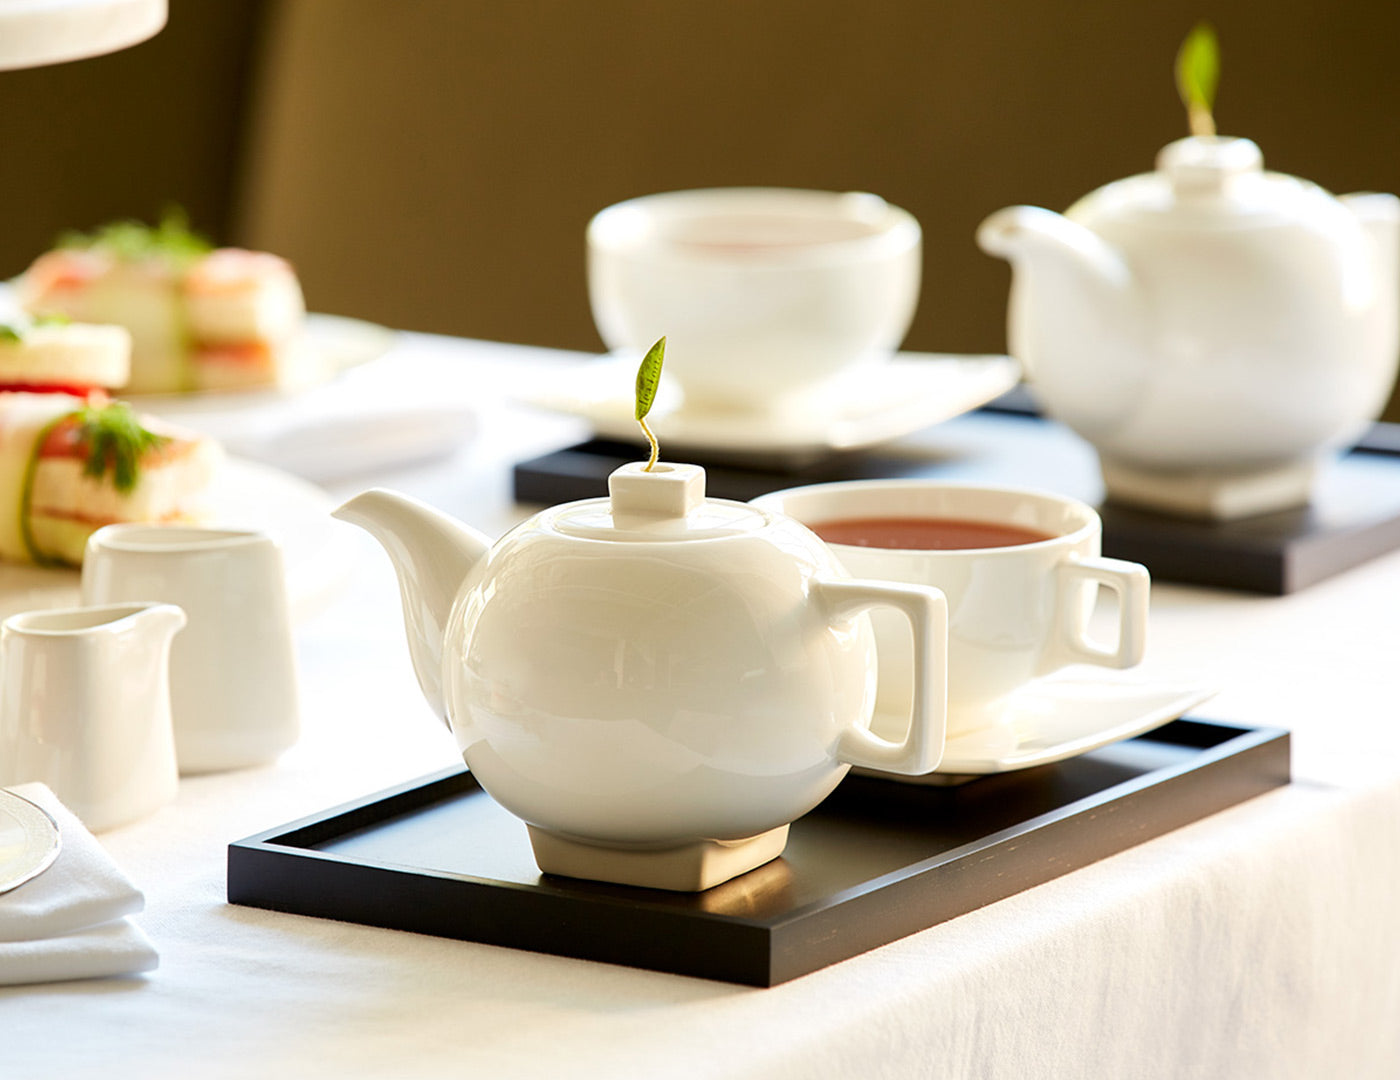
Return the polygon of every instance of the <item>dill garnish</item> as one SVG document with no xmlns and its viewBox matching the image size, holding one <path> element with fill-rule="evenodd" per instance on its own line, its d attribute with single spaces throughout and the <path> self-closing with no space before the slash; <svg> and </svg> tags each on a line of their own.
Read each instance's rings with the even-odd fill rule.
<svg viewBox="0 0 1400 1080">
<path fill-rule="evenodd" d="M 165 211 L 157 225 L 149 226 L 136 220 L 120 220 L 103 225 L 89 233 L 70 231 L 63 234 L 56 243 L 59 248 L 106 251 L 125 261 L 136 261 L 153 258 L 166 258 L 176 262 L 189 262 L 208 253 L 214 248 L 210 241 L 190 228 L 187 215 L 181 207 L 171 207 Z"/>
<path fill-rule="evenodd" d="M 100 405 L 88 404 L 76 413 L 80 440 L 86 449 L 84 475 L 100 481 L 110 470 L 113 485 L 118 492 L 127 493 L 134 488 L 139 478 L 140 463 L 143 456 L 169 442 L 169 437 L 151 432 L 142 426 L 139 418 L 127 403 L 118 401 Z"/>
</svg>

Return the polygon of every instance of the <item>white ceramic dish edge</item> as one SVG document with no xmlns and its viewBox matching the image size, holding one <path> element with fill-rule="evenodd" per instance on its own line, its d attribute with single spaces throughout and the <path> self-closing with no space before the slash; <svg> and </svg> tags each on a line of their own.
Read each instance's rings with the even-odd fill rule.
<svg viewBox="0 0 1400 1080">
<path fill-rule="evenodd" d="M 35 878 L 51 866 L 61 851 L 61 834 L 55 821 L 45 810 L 29 800 L 8 789 L 0 788 L 0 815 L 8 816 L 22 836 L 19 849 L 8 857 L 0 857 L 0 894 L 6 893 Z"/>
<path fill-rule="evenodd" d="M 1077 675 L 1051 677 L 1033 682 L 1011 696 L 1009 708 L 1032 714 L 1037 706 L 1051 713 L 1052 721 L 1038 725 L 1021 718 L 1001 733 L 978 732 L 948 740 L 942 762 L 933 773 L 911 777 L 857 769 L 862 774 L 917 784 L 944 784 L 955 778 L 1014 771 L 1069 759 L 1118 741 L 1138 736 L 1172 721 L 1214 696 L 1217 690 L 1190 684 Z M 1038 741 L 1057 720 L 1069 728 L 1061 737 Z"/>
</svg>

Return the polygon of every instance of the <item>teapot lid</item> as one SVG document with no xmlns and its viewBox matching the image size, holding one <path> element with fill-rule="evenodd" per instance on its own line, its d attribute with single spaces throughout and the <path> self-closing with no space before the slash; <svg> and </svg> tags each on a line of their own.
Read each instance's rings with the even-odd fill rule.
<svg viewBox="0 0 1400 1080">
<path fill-rule="evenodd" d="M 658 542 L 706 540 L 755 533 L 771 522 L 771 514 L 744 503 L 705 498 L 705 471 L 698 465 L 657 462 L 649 471 L 641 461 L 622 465 L 609 476 L 609 497 L 566 504 L 545 515 L 554 531 L 567 536 L 589 540 Z"/>
<path fill-rule="evenodd" d="M 1215 228 L 1291 224 L 1339 211 L 1336 200 L 1317 185 L 1293 176 L 1264 170 L 1261 149 L 1250 139 L 1222 136 L 1192 136 L 1169 143 L 1157 154 L 1156 171 L 1115 181 L 1083 197 L 1065 215 L 1094 229 L 1111 224 L 1140 224 L 1158 227 Z"/>
<path fill-rule="evenodd" d="M 1172 142 L 1159 152 L 1156 163 L 1158 170 L 1164 174 L 1179 194 L 1218 192 L 1237 177 L 1262 171 L 1262 154 L 1256 143 L 1244 138 L 1209 136 L 1193 136 Z"/>
</svg>

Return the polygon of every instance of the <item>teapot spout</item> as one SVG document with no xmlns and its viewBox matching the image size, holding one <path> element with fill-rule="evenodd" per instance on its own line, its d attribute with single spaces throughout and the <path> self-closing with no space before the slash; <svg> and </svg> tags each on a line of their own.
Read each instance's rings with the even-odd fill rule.
<svg viewBox="0 0 1400 1080">
<path fill-rule="evenodd" d="M 1143 343 L 1143 300 L 1137 278 L 1123 255 L 1090 228 L 1046 209 L 1015 205 L 993 213 L 977 229 L 976 240 L 984 251 L 1012 262 L 1013 278 L 1008 314 L 1008 347 L 1053 413 L 1063 413 L 1058 403 L 1072 402 L 1071 411 L 1086 409 L 1086 415 L 1075 418 L 1093 429 L 1114 426 L 1130 408 L 1147 365 Z M 1086 350 L 1095 354 L 1085 363 Z"/>
<path fill-rule="evenodd" d="M 395 568 L 399 585 L 411 659 L 419 685 L 432 708 L 446 721 L 446 711 L 442 680 L 442 655 L 447 624 L 456 595 L 470 570 L 489 551 L 489 538 L 424 503 L 388 490 L 374 489 L 354 497 L 333 512 L 333 516 L 365 529 L 383 546 Z"/>
<path fill-rule="evenodd" d="M 1136 291 L 1132 273 L 1124 259 L 1092 230 L 1052 211 L 1030 206 L 1012 206 L 993 213 L 978 227 L 976 239 L 983 251 L 1010 261 L 1018 278 L 1025 276 L 1034 279 L 1036 301 L 1053 305 L 1065 315 L 1094 313 L 1098 319 L 1116 318 L 1114 313 L 1133 301 Z"/>
</svg>

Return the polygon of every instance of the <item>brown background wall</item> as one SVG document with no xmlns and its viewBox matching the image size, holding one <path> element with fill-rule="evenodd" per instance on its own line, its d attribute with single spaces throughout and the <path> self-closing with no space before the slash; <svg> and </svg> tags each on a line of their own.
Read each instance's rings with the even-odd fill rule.
<svg viewBox="0 0 1400 1080">
<path fill-rule="evenodd" d="M 1176 45 L 1199 15 L 1209 15 L 1220 32 L 1225 68 L 1217 113 L 1222 132 L 1254 137 L 1272 168 L 1307 176 L 1333 190 L 1400 190 L 1399 4 L 1218 0 L 1208 10 L 1172 3 L 921 0 L 349 0 L 173 0 L 170 28 L 150 43 L 110 57 L 31 72 L 0 73 L 0 195 L 11 223 L 0 241 L 0 272 L 16 272 L 58 229 L 121 214 L 149 215 L 174 198 L 220 238 L 277 249 L 298 263 L 313 307 L 411 328 L 587 349 L 598 348 L 583 284 L 583 227 L 594 210 L 625 197 L 669 188 L 750 183 L 874 191 L 914 212 L 926 229 L 925 288 L 908 347 L 934 351 L 1002 350 L 1007 268 L 976 250 L 972 231 L 990 210 L 1020 201 L 1060 208 L 1099 183 L 1150 167 L 1157 148 L 1186 131 L 1170 73 Z"/>
</svg>

